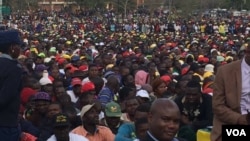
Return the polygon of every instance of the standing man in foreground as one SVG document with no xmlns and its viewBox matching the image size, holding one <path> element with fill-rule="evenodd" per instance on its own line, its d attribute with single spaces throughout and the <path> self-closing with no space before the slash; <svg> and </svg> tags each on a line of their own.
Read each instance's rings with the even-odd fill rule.
<svg viewBox="0 0 250 141">
<path fill-rule="evenodd" d="M 233 125 L 250 125 L 250 120 L 248 112 L 250 109 L 250 46 L 249 42 L 245 52 L 245 54 L 242 60 L 236 61 L 231 63 L 224 66 L 219 67 L 216 75 L 214 89 L 214 93 L 212 99 L 212 106 L 214 115 L 213 122 L 213 127 L 211 135 L 211 141 L 222 141 L 222 125 L 228 124 Z"/>
<path fill-rule="evenodd" d="M 16 31 L 1 31 L 0 34 L 0 53 L 1 51 L 0 58 L 0 113 L 0 139 L 4 141 L 18 141 L 19 139 L 20 134 L 20 130 L 18 127 L 18 117 L 20 102 L 20 96 L 22 76 L 22 72 L 21 67 L 16 60 L 20 53 L 20 49 L 21 41 L 19 37 L 19 33 Z"/>
</svg>

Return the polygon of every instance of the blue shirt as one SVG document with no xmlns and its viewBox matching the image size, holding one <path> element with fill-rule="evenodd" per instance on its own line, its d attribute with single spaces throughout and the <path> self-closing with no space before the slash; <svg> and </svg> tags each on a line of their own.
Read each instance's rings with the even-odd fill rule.
<svg viewBox="0 0 250 141">
<path fill-rule="evenodd" d="M 110 90 L 111 89 L 105 86 L 99 93 L 98 98 L 102 105 L 104 106 L 108 103 L 114 100 L 114 93 Z"/>
</svg>

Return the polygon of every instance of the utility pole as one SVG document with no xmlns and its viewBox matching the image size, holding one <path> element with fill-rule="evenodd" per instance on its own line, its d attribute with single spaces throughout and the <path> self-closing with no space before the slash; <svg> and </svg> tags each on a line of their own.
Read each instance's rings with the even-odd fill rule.
<svg viewBox="0 0 250 141">
<path fill-rule="evenodd" d="M 171 8 L 172 0 L 169 0 L 169 10 L 171 13 Z"/>
<path fill-rule="evenodd" d="M 2 24 L 3 17 L 2 13 L 2 9 L 3 5 L 2 0 L 0 0 L 0 21 Z"/>
</svg>

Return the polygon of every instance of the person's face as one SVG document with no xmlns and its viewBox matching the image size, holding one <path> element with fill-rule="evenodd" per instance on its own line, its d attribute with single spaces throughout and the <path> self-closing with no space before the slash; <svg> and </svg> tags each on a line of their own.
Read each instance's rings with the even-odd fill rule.
<svg viewBox="0 0 250 141">
<path fill-rule="evenodd" d="M 160 65 L 159 63 L 158 70 L 161 75 L 162 75 L 167 72 L 167 65 L 165 63 L 161 63 Z"/>
<path fill-rule="evenodd" d="M 69 134 L 70 130 L 69 126 L 63 126 L 61 127 L 54 127 L 53 131 L 55 135 L 57 140 L 60 141 L 58 140 L 63 141 L 68 141 L 69 137 Z"/>
<path fill-rule="evenodd" d="M 10 55 L 11 57 L 15 59 L 19 57 L 18 56 L 20 55 L 20 46 L 16 44 L 13 44 L 12 47 L 11 51 L 12 51 Z"/>
<path fill-rule="evenodd" d="M 139 104 L 138 100 L 134 99 L 129 99 L 131 100 L 127 100 L 126 103 L 126 112 L 130 115 L 134 115 L 135 113 L 136 108 L 140 105 Z"/>
<path fill-rule="evenodd" d="M 135 119 L 135 121 L 139 119 L 146 118 L 148 115 L 148 113 L 146 112 L 135 111 L 134 121 Z"/>
<path fill-rule="evenodd" d="M 40 83 L 35 83 L 32 85 L 32 89 L 36 91 L 40 91 L 41 90 L 41 86 Z"/>
<path fill-rule="evenodd" d="M 66 92 L 64 88 L 65 87 L 60 87 L 56 88 L 55 96 L 57 97 L 57 98 L 62 96 L 62 95 L 66 94 Z"/>
<path fill-rule="evenodd" d="M 180 113 L 177 109 L 173 108 L 163 107 L 165 108 L 161 108 L 153 113 L 150 113 L 148 117 L 149 127 L 150 132 L 159 140 L 172 140 L 175 136 L 179 128 L 180 122 Z"/>
<path fill-rule="evenodd" d="M 59 70 L 57 69 L 52 69 L 51 74 L 52 77 L 55 78 L 59 78 Z"/>
<path fill-rule="evenodd" d="M 100 57 L 96 58 L 95 57 L 94 63 L 96 64 L 100 64 L 98 65 L 102 64 L 102 61 Z"/>
<path fill-rule="evenodd" d="M 89 70 L 89 75 L 90 77 L 94 77 L 98 76 L 98 68 L 96 67 L 91 67 Z"/>
<path fill-rule="evenodd" d="M 70 68 L 69 70 L 68 68 L 65 72 L 65 76 L 66 78 L 70 78 L 71 76 Z"/>
<path fill-rule="evenodd" d="M 127 86 L 135 86 L 135 84 L 134 77 L 132 75 L 128 75 L 130 76 L 127 76 L 125 84 Z"/>
<path fill-rule="evenodd" d="M 150 63 L 149 68 L 149 72 L 153 72 L 152 73 L 156 71 L 156 67 L 155 63 Z"/>
<path fill-rule="evenodd" d="M 72 104 L 71 101 L 71 99 L 69 95 L 63 95 L 58 98 L 58 103 L 59 101 L 61 105 L 66 106 Z"/>
<path fill-rule="evenodd" d="M 161 63 L 161 62 L 159 58 L 155 58 L 154 61 L 156 65 L 162 64 Z"/>
<path fill-rule="evenodd" d="M 137 63 L 133 63 L 132 66 L 132 70 L 138 70 L 139 69 L 139 65 Z"/>
<path fill-rule="evenodd" d="M 149 127 L 148 123 L 144 123 L 144 124 L 139 125 L 136 131 L 136 134 L 137 138 L 141 140 L 145 139 L 146 135 L 147 130 L 148 132 Z"/>
<path fill-rule="evenodd" d="M 187 87 L 186 90 L 186 102 L 190 103 L 191 104 L 195 103 L 199 101 L 201 96 L 200 90 L 197 88 L 191 88 Z"/>
<path fill-rule="evenodd" d="M 120 122 L 120 117 L 107 117 L 106 115 L 105 119 L 107 123 L 110 128 L 114 128 L 117 127 L 117 126 Z"/>
<path fill-rule="evenodd" d="M 124 76 L 128 75 L 130 73 L 129 69 L 125 68 L 121 70 L 121 75 Z"/>
<path fill-rule="evenodd" d="M 158 95 L 162 95 L 167 89 L 166 84 L 164 83 L 162 83 L 157 87 L 156 92 Z"/>
<path fill-rule="evenodd" d="M 212 55 L 213 58 L 216 58 L 218 56 L 218 52 L 217 51 L 213 51 L 211 55 Z"/>
<path fill-rule="evenodd" d="M 99 123 L 99 110 L 94 106 L 86 113 L 85 114 L 83 117 L 83 119 L 86 119 L 84 120 L 82 121 L 86 121 L 89 123 L 87 124 L 95 125 Z"/>
<path fill-rule="evenodd" d="M 35 108 L 37 111 L 38 112 L 41 114 L 46 114 L 48 107 L 50 103 L 49 101 L 39 100 L 40 101 L 36 101 L 35 104 Z"/>
<path fill-rule="evenodd" d="M 47 117 L 51 118 L 55 115 L 61 113 L 62 111 L 59 105 L 57 104 L 52 104 L 48 106 Z"/>
<path fill-rule="evenodd" d="M 40 64 L 43 63 L 43 59 L 41 58 L 37 58 L 36 63 L 36 64 Z"/>
<path fill-rule="evenodd" d="M 50 84 L 44 86 L 44 91 L 51 95 L 53 94 L 53 86 Z"/>
<path fill-rule="evenodd" d="M 89 94 L 92 98 L 93 99 L 95 99 L 96 91 L 95 89 L 92 90 L 91 91 L 90 89 Z"/>
<path fill-rule="evenodd" d="M 167 68 L 171 68 L 173 63 L 174 62 L 170 59 L 166 59 L 162 62 L 165 63 Z"/>
<path fill-rule="evenodd" d="M 148 98 L 140 97 L 137 98 L 140 104 L 142 104 L 148 102 L 150 100 Z"/>
<path fill-rule="evenodd" d="M 79 101 L 80 105 L 80 109 L 84 106 L 88 104 L 93 102 L 93 97 L 95 97 L 89 94 L 87 94 L 84 98 L 80 98 Z"/>
<path fill-rule="evenodd" d="M 126 61 L 125 64 L 126 67 L 130 68 L 132 66 L 132 62 L 130 61 Z"/>
<path fill-rule="evenodd" d="M 76 96 L 79 96 L 81 93 L 81 85 L 76 85 L 74 86 L 73 87 L 73 91 Z"/>
<path fill-rule="evenodd" d="M 191 53 L 192 52 L 196 52 L 197 50 L 197 45 L 192 45 L 190 48 Z"/>
<path fill-rule="evenodd" d="M 110 64 L 112 61 L 112 56 L 110 55 L 106 55 L 104 56 L 102 61 L 104 65 Z"/>
<path fill-rule="evenodd" d="M 119 74 L 119 67 L 113 67 L 113 69 L 111 70 L 113 70 L 115 74 Z"/>
<path fill-rule="evenodd" d="M 175 61 L 175 67 L 179 69 L 181 68 L 181 65 L 179 61 Z"/>
</svg>

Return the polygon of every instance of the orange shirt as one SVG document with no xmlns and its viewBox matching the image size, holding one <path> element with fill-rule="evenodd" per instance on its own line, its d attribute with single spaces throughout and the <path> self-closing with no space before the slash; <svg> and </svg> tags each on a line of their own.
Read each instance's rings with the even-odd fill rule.
<svg viewBox="0 0 250 141">
<path fill-rule="evenodd" d="M 85 137 L 91 141 L 114 141 L 115 137 L 115 136 L 109 128 L 102 126 L 97 126 L 97 130 L 95 134 L 93 135 L 87 132 L 83 127 L 84 126 L 78 126 L 78 127 L 72 130 L 71 132 Z"/>
</svg>

